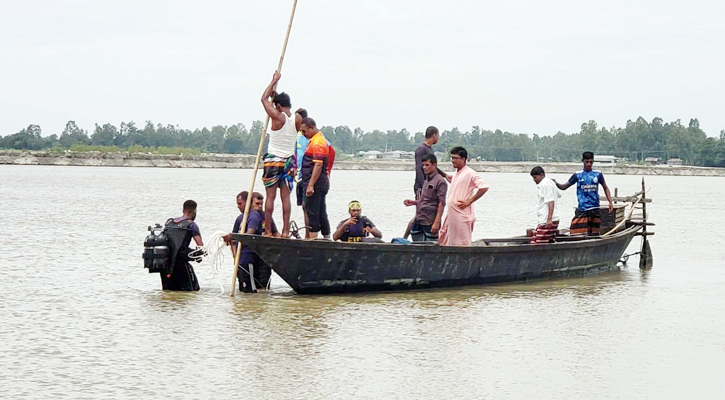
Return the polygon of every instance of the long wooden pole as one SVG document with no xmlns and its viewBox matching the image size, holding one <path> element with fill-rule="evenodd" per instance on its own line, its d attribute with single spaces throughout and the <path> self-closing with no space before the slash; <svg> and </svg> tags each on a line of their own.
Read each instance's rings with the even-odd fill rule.
<svg viewBox="0 0 725 400">
<path fill-rule="evenodd" d="M 242 233 L 246 225 L 251 204 L 253 200 L 253 195 L 257 172 L 259 165 L 268 127 L 271 118 L 267 114 L 262 132 L 253 170 L 253 173 L 244 212 L 243 219 L 240 225 L 238 233 Z M 296 8 L 297 0 L 294 0 L 280 58 L 277 70 L 281 72 L 284 59 L 294 17 Z M 231 290 L 231 297 L 235 295 L 237 275 L 242 243 L 238 241 L 234 263 Z"/>
</svg>

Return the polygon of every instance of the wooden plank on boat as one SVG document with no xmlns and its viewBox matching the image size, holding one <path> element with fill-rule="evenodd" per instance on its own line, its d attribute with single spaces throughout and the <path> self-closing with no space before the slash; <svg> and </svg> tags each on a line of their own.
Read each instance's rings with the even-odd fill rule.
<svg viewBox="0 0 725 400">
<path fill-rule="evenodd" d="M 612 201 L 615 202 L 620 202 L 631 203 L 636 201 L 638 196 L 639 195 L 633 195 L 635 196 L 617 197 L 618 196 L 612 197 Z M 652 202 L 652 199 L 646 198 L 642 200 L 639 201 L 648 203 Z"/>
<path fill-rule="evenodd" d="M 644 226 L 655 226 L 655 223 L 639 221 L 635 220 L 630 220 L 629 223 L 633 225 Z"/>
</svg>

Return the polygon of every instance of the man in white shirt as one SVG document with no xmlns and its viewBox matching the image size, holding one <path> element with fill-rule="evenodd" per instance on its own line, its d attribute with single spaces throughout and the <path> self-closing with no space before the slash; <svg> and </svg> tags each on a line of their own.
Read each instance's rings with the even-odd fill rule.
<svg viewBox="0 0 725 400">
<path fill-rule="evenodd" d="M 537 244 L 549 243 L 553 242 L 559 225 L 559 216 L 557 204 L 560 194 L 555 182 L 551 179 L 545 176 L 545 172 L 542 167 L 536 166 L 531 171 L 531 175 L 538 188 L 537 223 L 537 227 L 534 231 L 530 243 Z"/>
<path fill-rule="evenodd" d="M 265 205 L 265 219 L 271 226 L 277 189 L 279 189 L 283 210 L 283 222 L 282 237 L 289 237 L 289 224 L 291 212 L 290 192 L 292 191 L 296 167 L 295 152 L 299 128 L 302 118 L 299 114 L 291 112 L 291 103 L 289 95 L 285 93 L 276 93 L 276 86 L 281 76 L 279 72 L 275 71 L 272 80 L 263 93 L 261 100 L 265 110 L 270 118 L 271 124 L 267 152 L 264 156 L 263 165 L 263 175 L 262 179 L 265 186 L 267 197 Z M 264 236 L 270 236 L 272 232 L 265 232 Z"/>
</svg>

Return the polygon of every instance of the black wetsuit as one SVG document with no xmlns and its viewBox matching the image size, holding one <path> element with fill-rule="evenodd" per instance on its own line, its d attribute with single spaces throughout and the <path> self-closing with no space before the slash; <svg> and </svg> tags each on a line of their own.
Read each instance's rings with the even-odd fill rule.
<svg viewBox="0 0 725 400">
<path fill-rule="evenodd" d="M 200 288 L 193 267 L 190 265 L 188 255 L 190 242 L 194 235 L 199 233 L 199 228 L 192 220 L 181 217 L 169 219 L 166 223 L 165 228 L 165 234 L 169 237 L 170 245 L 172 272 L 168 277 L 164 272 L 160 273 L 163 290 L 182 291 L 198 291 Z"/>
</svg>

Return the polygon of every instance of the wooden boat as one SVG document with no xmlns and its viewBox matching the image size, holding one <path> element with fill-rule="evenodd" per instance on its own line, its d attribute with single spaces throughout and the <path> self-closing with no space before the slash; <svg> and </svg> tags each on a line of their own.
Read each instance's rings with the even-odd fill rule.
<svg viewBox="0 0 725 400">
<path fill-rule="evenodd" d="M 542 245 L 523 244 L 519 238 L 491 240 L 468 247 L 441 246 L 434 244 L 348 243 L 323 240 L 302 240 L 274 238 L 243 234 L 234 235 L 259 255 L 292 289 L 301 294 L 317 294 L 404 290 L 513 282 L 594 274 L 615 268 L 630 242 L 642 228 L 638 226 L 632 226 L 605 238 L 587 238 Z"/>
<path fill-rule="evenodd" d="M 432 243 L 411 244 L 334 242 L 327 240 L 305 240 L 276 238 L 234 233 L 233 237 L 248 246 L 299 294 L 319 294 L 406 290 L 491 284 L 590 275 L 615 269 L 634 236 L 643 236 L 642 254 L 647 256 L 651 267 L 651 258 L 646 240 L 648 224 L 643 216 L 641 221 L 631 220 L 632 212 L 616 226 L 608 226 L 609 232 L 602 236 L 559 236 L 554 244 L 529 244 L 527 237 L 479 240 L 469 247 L 443 246 Z M 634 202 L 644 200 L 644 189 L 640 196 L 621 199 Z"/>
</svg>

